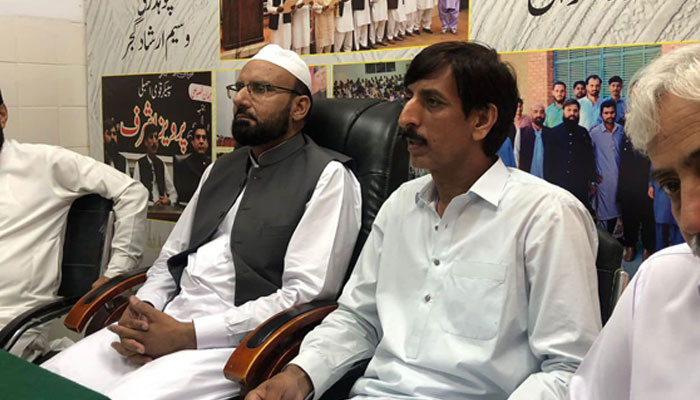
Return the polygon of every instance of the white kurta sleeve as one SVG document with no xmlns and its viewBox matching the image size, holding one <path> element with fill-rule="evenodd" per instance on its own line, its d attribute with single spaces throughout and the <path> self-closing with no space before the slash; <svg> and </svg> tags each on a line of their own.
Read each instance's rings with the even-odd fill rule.
<svg viewBox="0 0 700 400">
<path fill-rule="evenodd" d="M 606 325 L 586 356 L 571 381 L 569 399 L 578 400 L 630 399 L 631 376 L 632 366 L 632 344 L 633 318 L 634 311 L 640 291 L 640 282 L 645 269 L 641 268 L 622 295 Z"/>
<path fill-rule="evenodd" d="M 361 223 L 361 194 L 359 184 L 352 174 L 340 163 L 333 161 L 326 166 L 319 179 L 310 200 L 306 203 L 306 209 L 290 240 L 284 259 L 284 271 L 282 277 L 282 287 L 272 294 L 251 301 L 222 313 L 194 319 L 198 348 L 228 347 L 235 346 L 245 335 L 271 316 L 291 306 L 316 300 L 333 299 L 340 290 Z"/>
<path fill-rule="evenodd" d="M 207 179 L 213 164 L 208 166 L 204 172 L 197 189 L 178 220 L 161 250 L 158 257 L 148 271 L 147 276 L 147 280 L 137 293 L 137 297 L 152 304 L 157 310 L 163 310 L 166 304 L 175 293 L 177 289 L 177 285 L 168 269 L 167 260 L 174 255 L 186 250 L 189 246 L 189 242 L 196 209 L 201 188 L 204 183 Z"/>
<path fill-rule="evenodd" d="M 512 400 L 566 399 L 569 381 L 601 329 L 601 321 L 598 297 L 595 259 L 598 243 L 596 229 L 586 209 L 577 201 L 568 197 L 557 199 L 545 205 L 543 215 L 535 219 L 526 234 L 525 249 L 525 259 L 526 275 L 529 286 L 528 325 L 529 344 L 533 353 L 541 359 L 541 371 L 530 375 L 508 398 Z"/>
<path fill-rule="evenodd" d="M 383 334 L 377 311 L 376 294 L 377 277 L 382 251 L 384 236 L 384 227 L 387 221 L 386 210 L 390 207 L 391 199 L 385 202 L 375 219 L 372 229 L 350 278 L 339 300 L 339 308 L 327 316 L 322 323 L 305 337 L 299 355 L 291 362 L 304 370 L 312 380 L 316 400 L 349 370 L 355 362 L 371 357 Z"/>
<path fill-rule="evenodd" d="M 143 186 L 128 176 L 105 164 L 88 157 L 60 148 L 56 149 L 46 154 L 50 158 L 51 171 L 54 177 L 50 181 L 54 192 L 59 196 L 68 199 L 73 199 L 79 196 L 94 193 L 113 201 L 113 208 L 115 216 L 114 234 L 112 241 L 112 255 L 105 273 L 106 277 L 112 277 L 129 271 L 137 266 L 141 259 L 145 242 L 145 221 L 148 196 Z"/>
</svg>

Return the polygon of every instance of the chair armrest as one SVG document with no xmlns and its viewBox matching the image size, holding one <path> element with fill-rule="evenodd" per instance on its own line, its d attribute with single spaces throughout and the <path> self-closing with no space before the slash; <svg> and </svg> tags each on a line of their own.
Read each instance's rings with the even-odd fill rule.
<svg viewBox="0 0 700 400">
<path fill-rule="evenodd" d="M 67 328 L 77 332 L 81 332 L 87 323 L 94 314 L 109 301 L 122 294 L 133 287 L 142 283 L 146 280 L 146 272 L 148 268 L 142 268 L 134 271 L 130 273 L 117 276 L 113 278 L 101 285 L 91 290 L 78 300 L 65 318 L 64 324 Z"/>
<path fill-rule="evenodd" d="M 46 304 L 38 306 L 24 312 L 16 317 L 0 330 L 0 348 L 9 351 L 12 347 L 22 335 L 27 330 L 50 321 L 58 318 L 67 313 L 70 308 L 79 300 L 79 296 L 74 296 L 58 299 Z"/>
<path fill-rule="evenodd" d="M 270 318 L 249 334 L 239 345 L 230 357 L 224 369 L 224 374 L 228 379 L 239 383 L 245 388 L 253 388 L 278 372 L 298 353 L 298 348 L 304 336 L 322 321 L 324 317 L 338 307 L 334 301 L 320 301 L 300 305 L 290 308 Z"/>
</svg>

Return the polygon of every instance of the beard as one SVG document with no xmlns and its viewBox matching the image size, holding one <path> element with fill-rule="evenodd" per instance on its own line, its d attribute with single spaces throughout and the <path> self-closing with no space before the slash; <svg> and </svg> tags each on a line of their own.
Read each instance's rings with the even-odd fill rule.
<svg viewBox="0 0 700 400">
<path fill-rule="evenodd" d="M 269 143 L 284 136 L 288 130 L 289 124 L 289 115 L 292 104 L 288 104 L 286 108 L 271 120 L 262 122 L 251 116 L 246 114 L 244 109 L 237 112 L 232 121 L 231 131 L 233 137 L 238 144 L 245 146 L 256 146 Z M 245 115 L 247 118 L 254 119 L 256 123 L 252 125 L 251 121 L 237 119 L 238 115 Z"/>
<path fill-rule="evenodd" d="M 578 125 L 579 119 L 578 117 L 574 118 L 570 118 L 572 119 L 566 118 L 564 118 L 563 121 L 564 125 L 570 130 L 574 130 Z"/>
<path fill-rule="evenodd" d="M 544 123 L 544 118 L 540 117 L 535 117 L 533 120 L 534 124 L 539 127 L 542 127 Z"/>
</svg>

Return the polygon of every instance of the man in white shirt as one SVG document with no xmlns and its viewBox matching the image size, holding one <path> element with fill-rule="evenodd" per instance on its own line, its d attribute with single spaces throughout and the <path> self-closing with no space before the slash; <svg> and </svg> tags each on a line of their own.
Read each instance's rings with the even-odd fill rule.
<svg viewBox="0 0 700 400">
<path fill-rule="evenodd" d="M 630 109 L 625 127 L 628 137 L 637 149 L 648 154 L 654 169 L 653 178 L 668 195 L 671 201 L 673 214 L 687 243 L 671 247 L 654 254 L 644 262 L 620 299 L 610 319 L 584 360 L 572 381 L 570 397 L 574 400 L 618 400 L 695 399 L 700 391 L 700 371 L 697 367 L 700 341 L 700 258 L 700 170 L 698 166 L 700 154 L 700 45 L 694 44 L 671 51 L 653 62 L 633 78 Z"/>
<path fill-rule="evenodd" d="M 516 82 L 510 68 L 500 61 L 495 51 L 471 42 L 443 42 L 425 48 L 411 63 L 405 77 L 408 100 L 399 119 L 414 168 L 426 168 L 430 174 L 403 184 L 380 209 L 357 265 L 339 300 L 339 307 L 305 338 L 300 353 L 285 370 L 249 393 L 245 400 L 305 398 L 313 389 L 316 400 L 357 361 L 372 357 L 363 377 L 356 382 L 350 394 L 353 399 L 386 398 L 409 399 L 565 399 L 569 380 L 601 327 L 594 260 L 597 248 L 596 229 L 585 207 L 567 192 L 529 174 L 503 165 L 495 156 L 512 124 L 518 96 Z"/>
<path fill-rule="evenodd" d="M 112 254 L 105 272 L 92 286 L 98 285 L 119 274 L 128 272 L 137 266 L 141 258 L 145 240 L 146 192 L 140 184 L 124 174 L 99 161 L 56 146 L 19 143 L 13 140 L 4 141 L 3 129 L 0 123 L 0 249 L 0 269 L 2 276 L 0 287 L 0 329 L 20 314 L 32 308 L 56 299 L 61 277 L 61 252 L 67 216 L 73 200 L 88 194 L 95 193 L 114 201 L 115 225 L 111 246 Z M 48 350 L 47 332 L 42 329 L 28 331 L 12 349 L 12 353 L 27 359 L 33 359 Z M 5 107 L 0 96 L 0 108 Z"/>
<path fill-rule="evenodd" d="M 335 298 L 340 289 L 360 227 L 361 200 L 359 183 L 344 165 L 348 157 L 317 146 L 301 130 L 311 105 L 311 79 L 308 67 L 296 53 L 269 44 L 244 66 L 236 83 L 226 87 L 234 101 L 233 135 L 239 146 L 234 152 L 220 158 L 206 170 L 199 185 L 149 272 L 147 280 L 137 293 L 119 322 L 88 337 L 44 364 L 46 368 L 102 393 L 113 399 L 229 398 L 239 392 L 238 386 L 225 379 L 222 371 L 226 361 L 241 339 L 269 317 L 295 304 Z"/>
</svg>

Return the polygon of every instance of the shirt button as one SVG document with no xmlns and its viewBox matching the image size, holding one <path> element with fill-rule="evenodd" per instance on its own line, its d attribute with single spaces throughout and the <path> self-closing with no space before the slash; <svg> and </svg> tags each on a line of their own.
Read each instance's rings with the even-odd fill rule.
<svg viewBox="0 0 700 400">
<path fill-rule="evenodd" d="M 437 225 L 434 226 L 435 231 L 438 231 L 439 226 Z"/>
<path fill-rule="evenodd" d="M 431 298 L 431 295 L 430 294 L 426 294 L 424 297 L 425 302 L 430 302 Z"/>
<path fill-rule="evenodd" d="M 440 263 L 439 259 L 434 259 L 433 261 L 434 265 L 439 266 L 440 264 Z"/>
</svg>

